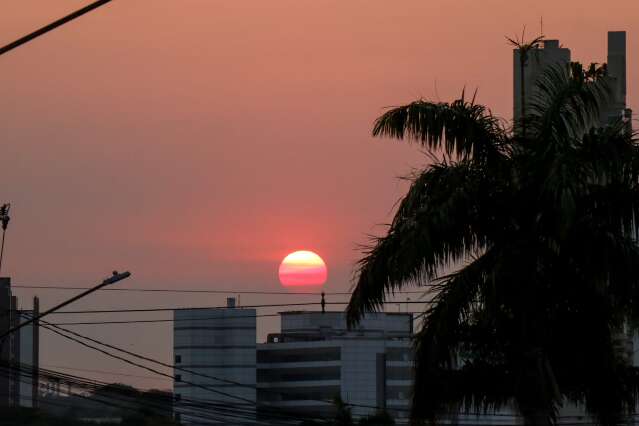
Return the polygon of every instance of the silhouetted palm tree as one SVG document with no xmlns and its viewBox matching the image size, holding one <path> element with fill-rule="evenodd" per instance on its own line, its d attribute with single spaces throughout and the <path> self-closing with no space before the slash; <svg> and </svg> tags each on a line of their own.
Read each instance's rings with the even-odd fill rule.
<svg viewBox="0 0 639 426">
<path fill-rule="evenodd" d="M 635 222 L 639 215 L 639 147 L 623 122 L 599 127 L 600 111 L 612 91 L 602 67 L 585 70 L 578 63 L 547 69 L 538 81 L 528 109 L 526 137 L 505 127 L 486 107 L 461 99 L 451 103 L 433 103 L 421 100 L 387 111 L 374 124 L 373 135 L 415 140 L 435 156 L 444 157 L 415 176 L 385 236 L 376 240 L 360 263 L 359 274 L 347 311 L 351 326 L 366 312 L 380 308 L 388 293 L 412 284 L 425 286 L 433 301 L 423 315 L 423 328 L 416 334 L 416 367 L 412 412 L 413 421 L 432 421 L 460 409 L 475 412 L 513 406 L 530 426 L 556 423 L 558 410 L 566 400 L 580 404 L 601 424 L 614 425 L 635 408 L 639 372 L 631 365 L 624 335 L 639 324 L 639 235 Z"/>
</svg>

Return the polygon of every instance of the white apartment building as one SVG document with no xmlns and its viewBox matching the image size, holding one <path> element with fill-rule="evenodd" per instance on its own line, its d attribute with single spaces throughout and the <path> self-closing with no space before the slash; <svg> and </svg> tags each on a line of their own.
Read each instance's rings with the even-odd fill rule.
<svg viewBox="0 0 639 426">
<path fill-rule="evenodd" d="M 198 417 L 197 404 L 203 402 L 223 403 L 232 410 L 227 414 L 220 412 L 217 421 L 238 424 L 265 421 L 281 414 L 279 422 L 310 417 L 325 417 L 334 413 L 333 399 L 337 397 L 350 404 L 355 417 L 373 414 L 380 409 L 385 409 L 398 419 L 408 417 L 412 374 L 411 336 L 413 331 L 412 315 L 405 313 L 375 313 L 366 315 L 356 329 L 348 330 L 344 312 L 281 312 L 281 332 L 269 335 L 267 343 L 256 345 L 255 310 L 231 308 L 226 309 L 184 310 L 175 311 L 174 336 L 176 415 L 184 424 L 212 424 L 217 420 Z M 258 411 L 252 418 L 246 409 L 258 406 Z M 235 396 L 256 402 L 245 406 Z M 241 409 L 241 418 L 233 417 L 235 408 Z M 181 367 L 196 374 L 184 372 Z"/>
<path fill-rule="evenodd" d="M 350 405 L 354 417 L 374 414 L 379 409 L 385 409 L 397 418 L 404 418 L 408 415 L 412 374 L 411 336 L 413 331 L 412 314 L 404 313 L 373 313 L 366 315 L 355 329 L 348 330 L 344 312 L 282 312 L 281 317 L 281 333 L 268 335 L 268 343 L 258 345 L 257 362 L 258 401 L 265 405 L 289 411 L 324 417 L 331 414 L 334 410 L 333 399 L 337 396 Z"/>
<path fill-rule="evenodd" d="M 228 309 L 187 309 L 174 311 L 174 391 L 176 399 L 174 412 L 177 418 L 185 424 L 239 424 L 250 423 L 254 418 L 256 395 L 256 311 L 252 309 L 236 309 L 234 299 L 228 299 Z M 197 407 L 201 404 L 215 404 L 219 407 L 217 415 L 203 415 Z M 191 372 L 180 371 L 181 367 Z"/>
</svg>

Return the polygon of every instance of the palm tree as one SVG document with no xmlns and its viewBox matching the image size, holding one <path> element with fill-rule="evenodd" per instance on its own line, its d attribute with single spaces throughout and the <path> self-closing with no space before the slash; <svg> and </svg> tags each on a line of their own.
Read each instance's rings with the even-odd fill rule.
<svg viewBox="0 0 639 426">
<path fill-rule="evenodd" d="M 432 422 L 459 410 L 476 413 L 508 407 L 516 409 L 527 425 L 549 425 L 557 422 L 559 409 L 567 401 L 581 405 L 601 425 L 618 424 L 635 406 L 638 395 L 639 371 L 632 367 L 623 333 L 637 329 L 639 317 L 639 232 L 634 220 L 639 217 L 639 146 L 623 122 L 600 127 L 599 114 L 612 93 L 604 67 L 584 67 L 574 62 L 566 67 L 549 67 L 538 81 L 526 114 L 527 134 L 511 131 L 485 107 L 462 98 L 450 103 L 434 103 L 422 100 L 390 110 L 377 119 L 372 135 L 414 140 L 440 159 L 415 176 L 385 236 L 374 240 L 361 261 L 347 313 L 350 325 L 355 325 L 364 313 L 381 308 L 388 294 L 410 285 L 423 286 L 430 303 L 424 313 L 422 327 L 415 337 L 415 377 L 412 410 L 413 423 Z"/>
</svg>

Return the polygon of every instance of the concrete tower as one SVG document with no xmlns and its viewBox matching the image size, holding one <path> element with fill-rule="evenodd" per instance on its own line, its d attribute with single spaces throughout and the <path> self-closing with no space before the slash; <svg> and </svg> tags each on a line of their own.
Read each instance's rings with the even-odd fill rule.
<svg viewBox="0 0 639 426">
<path fill-rule="evenodd" d="M 627 122 L 629 127 L 631 124 L 631 110 L 627 108 L 626 98 L 627 90 L 626 40 L 626 31 L 612 31 L 608 33 L 608 53 L 607 57 L 608 73 L 611 79 L 613 91 L 611 101 L 601 118 L 602 124 L 606 124 L 621 119 Z"/>
<path fill-rule="evenodd" d="M 219 420 L 213 424 L 226 424 L 241 425 L 254 423 L 255 404 L 246 401 L 256 401 L 256 309 L 241 309 L 235 307 L 235 299 L 229 297 L 226 309 L 183 309 L 174 311 L 174 352 L 175 374 L 174 391 L 176 399 L 174 408 L 175 414 L 183 424 L 195 424 L 202 423 L 204 419 L 196 415 L 198 404 L 207 403 L 222 404 L 242 412 L 240 417 L 234 417 L 233 412 L 218 415 Z"/>
<path fill-rule="evenodd" d="M 534 92 L 535 83 L 546 67 L 558 64 L 567 65 L 571 60 L 571 51 L 567 48 L 561 47 L 558 40 L 546 40 L 542 42 L 540 47 L 529 50 L 524 67 L 524 73 L 523 77 L 525 93 L 525 103 L 527 107 L 530 102 L 530 99 Z M 518 49 L 514 49 L 513 54 L 513 58 L 514 84 L 513 88 L 514 100 L 514 117 L 516 121 L 521 118 L 521 87 L 522 77 L 520 59 L 522 52 Z"/>
<path fill-rule="evenodd" d="M 600 122 L 605 125 L 620 119 L 624 120 L 630 130 L 632 111 L 627 108 L 626 99 L 627 76 L 626 53 L 626 31 L 610 31 L 608 35 L 608 50 L 607 57 L 608 73 L 612 83 L 612 98 L 608 104 L 601 113 Z M 558 40 L 545 40 L 540 47 L 529 51 L 524 68 L 523 78 L 525 94 L 525 103 L 528 107 L 535 90 L 535 84 L 537 80 L 547 67 L 553 65 L 567 65 L 571 60 L 571 53 L 569 49 L 561 47 Z M 514 49 L 513 55 L 514 95 L 513 111 L 515 120 L 521 119 L 521 89 L 522 75 L 520 61 L 521 53 L 520 49 Z"/>
</svg>

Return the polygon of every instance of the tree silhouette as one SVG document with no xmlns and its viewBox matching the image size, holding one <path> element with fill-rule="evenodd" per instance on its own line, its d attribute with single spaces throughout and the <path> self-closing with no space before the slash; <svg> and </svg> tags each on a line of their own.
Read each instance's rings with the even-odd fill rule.
<svg viewBox="0 0 639 426">
<path fill-rule="evenodd" d="M 373 242 L 361 261 L 347 313 L 351 326 L 366 312 L 380 308 L 388 293 L 410 285 L 421 285 L 432 302 L 423 314 L 423 326 L 415 336 L 415 382 L 411 417 L 415 423 L 436 420 L 453 411 L 480 412 L 509 406 L 519 411 L 527 425 L 556 424 L 559 409 L 566 400 L 579 404 L 602 425 L 618 424 L 635 406 L 639 373 L 631 364 L 623 332 L 637 329 L 639 317 L 639 233 L 634 222 L 639 215 L 639 150 L 633 135 L 622 121 L 600 128 L 599 113 L 611 97 L 611 85 L 603 67 L 584 68 L 578 63 L 547 68 L 537 82 L 526 114 L 526 134 L 511 131 L 485 107 L 461 98 L 451 103 L 435 103 L 422 100 L 389 110 L 375 121 L 373 135 L 416 141 L 432 155 L 443 157 L 416 174 L 385 235 Z"/>
</svg>

